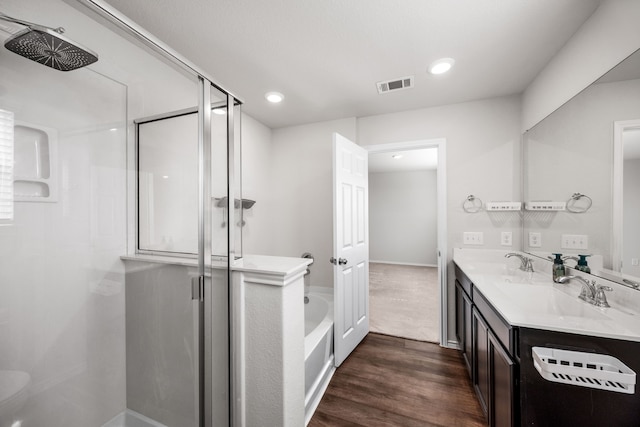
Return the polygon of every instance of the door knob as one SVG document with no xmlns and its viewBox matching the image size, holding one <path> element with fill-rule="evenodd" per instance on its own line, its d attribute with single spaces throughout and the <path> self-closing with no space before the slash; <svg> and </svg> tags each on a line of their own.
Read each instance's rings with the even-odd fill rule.
<svg viewBox="0 0 640 427">
<path fill-rule="evenodd" d="M 348 260 L 344 258 L 340 258 L 336 260 L 336 258 L 332 257 L 330 259 L 330 263 L 334 264 L 335 265 L 346 265 L 348 262 Z"/>
</svg>

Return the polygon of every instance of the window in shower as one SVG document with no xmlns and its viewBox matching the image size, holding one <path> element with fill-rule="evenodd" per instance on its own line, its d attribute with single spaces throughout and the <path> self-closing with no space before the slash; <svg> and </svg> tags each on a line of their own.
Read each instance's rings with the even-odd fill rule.
<svg viewBox="0 0 640 427">
<path fill-rule="evenodd" d="M 198 250 L 198 125 L 197 111 L 184 114 L 178 114 L 137 122 L 138 144 L 138 193 L 139 249 L 149 251 L 169 252 L 189 254 L 196 254 Z"/>
<path fill-rule="evenodd" d="M 198 253 L 198 168 L 193 166 L 198 163 L 198 114 L 194 109 L 149 118 L 136 120 L 138 164 L 138 249 L 143 252 L 190 255 Z M 233 111 L 233 141 L 228 141 L 229 128 L 226 96 L 215 88 L 211 89 L 211 255 L 218 258 L 226 258 L 228 254 L 228 233 L 231 226 L 235 258 L 241 257 L 241 239 L 243 223 L 243 211 L 241 185 L 240 180 L 232 180 L 233 201 L 228 203 L 227 196 L 229 183 L 227 177 L 232 166 L 236 176 L 240 176 L 240 123 L 241 105 L 236 102 Z M 233 146 L 233 163 L 228 163 L 230 142 Z"/>
<path fill-rule="evenodd" d="M 14 129 L 14 114 L 10 111 L 4 110 L 0 110 L 0 225 L 5 224 L 13 220 L 13 173 Z"/>
</svg>

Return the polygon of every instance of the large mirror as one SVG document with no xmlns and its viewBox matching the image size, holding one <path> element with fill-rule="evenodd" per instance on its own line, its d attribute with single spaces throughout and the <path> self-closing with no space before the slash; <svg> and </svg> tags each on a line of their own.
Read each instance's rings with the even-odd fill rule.
<svg viewBox="0 0 640 427">
<path fill-rule="evenodd" d="M 565 255 L 591 254 L 590 264 L 592 274 L 616 280 L 631 287 L 640 280 L 640 223 L 638 219 L 640 211 L 640 49 L 524 134 L 523 145 L 524 164 L 523 173 L 524 228 L 523 251 L 545 257 L 551 253 L 561 253 Z"/>
</svg>

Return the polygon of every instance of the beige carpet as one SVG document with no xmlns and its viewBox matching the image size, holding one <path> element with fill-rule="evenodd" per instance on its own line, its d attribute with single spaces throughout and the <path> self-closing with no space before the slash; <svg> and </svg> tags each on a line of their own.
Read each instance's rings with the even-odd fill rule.
<svg viewBox="0 0 640 427">
<path fill-rule="evenodd" d="M 437 268 L 375 263 L 370 263 L 370 331 L 379 333 L 422 341 L 439 343 L 439 307 L 438 300 L 439 296 Z"/>
</svg>

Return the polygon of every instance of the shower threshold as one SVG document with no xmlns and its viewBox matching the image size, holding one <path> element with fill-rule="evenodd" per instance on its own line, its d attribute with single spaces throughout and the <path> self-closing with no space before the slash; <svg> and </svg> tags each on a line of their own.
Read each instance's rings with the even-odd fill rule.
<svg viewBox="0 0 640 427">
<path fill-rule="evenodd" d="M 166 427 L 165 425 L 143 415 L 131 410 L 127 409 L 127 410 L 119 414 L 111 420 L 101 427 Z"/>
</svg>

